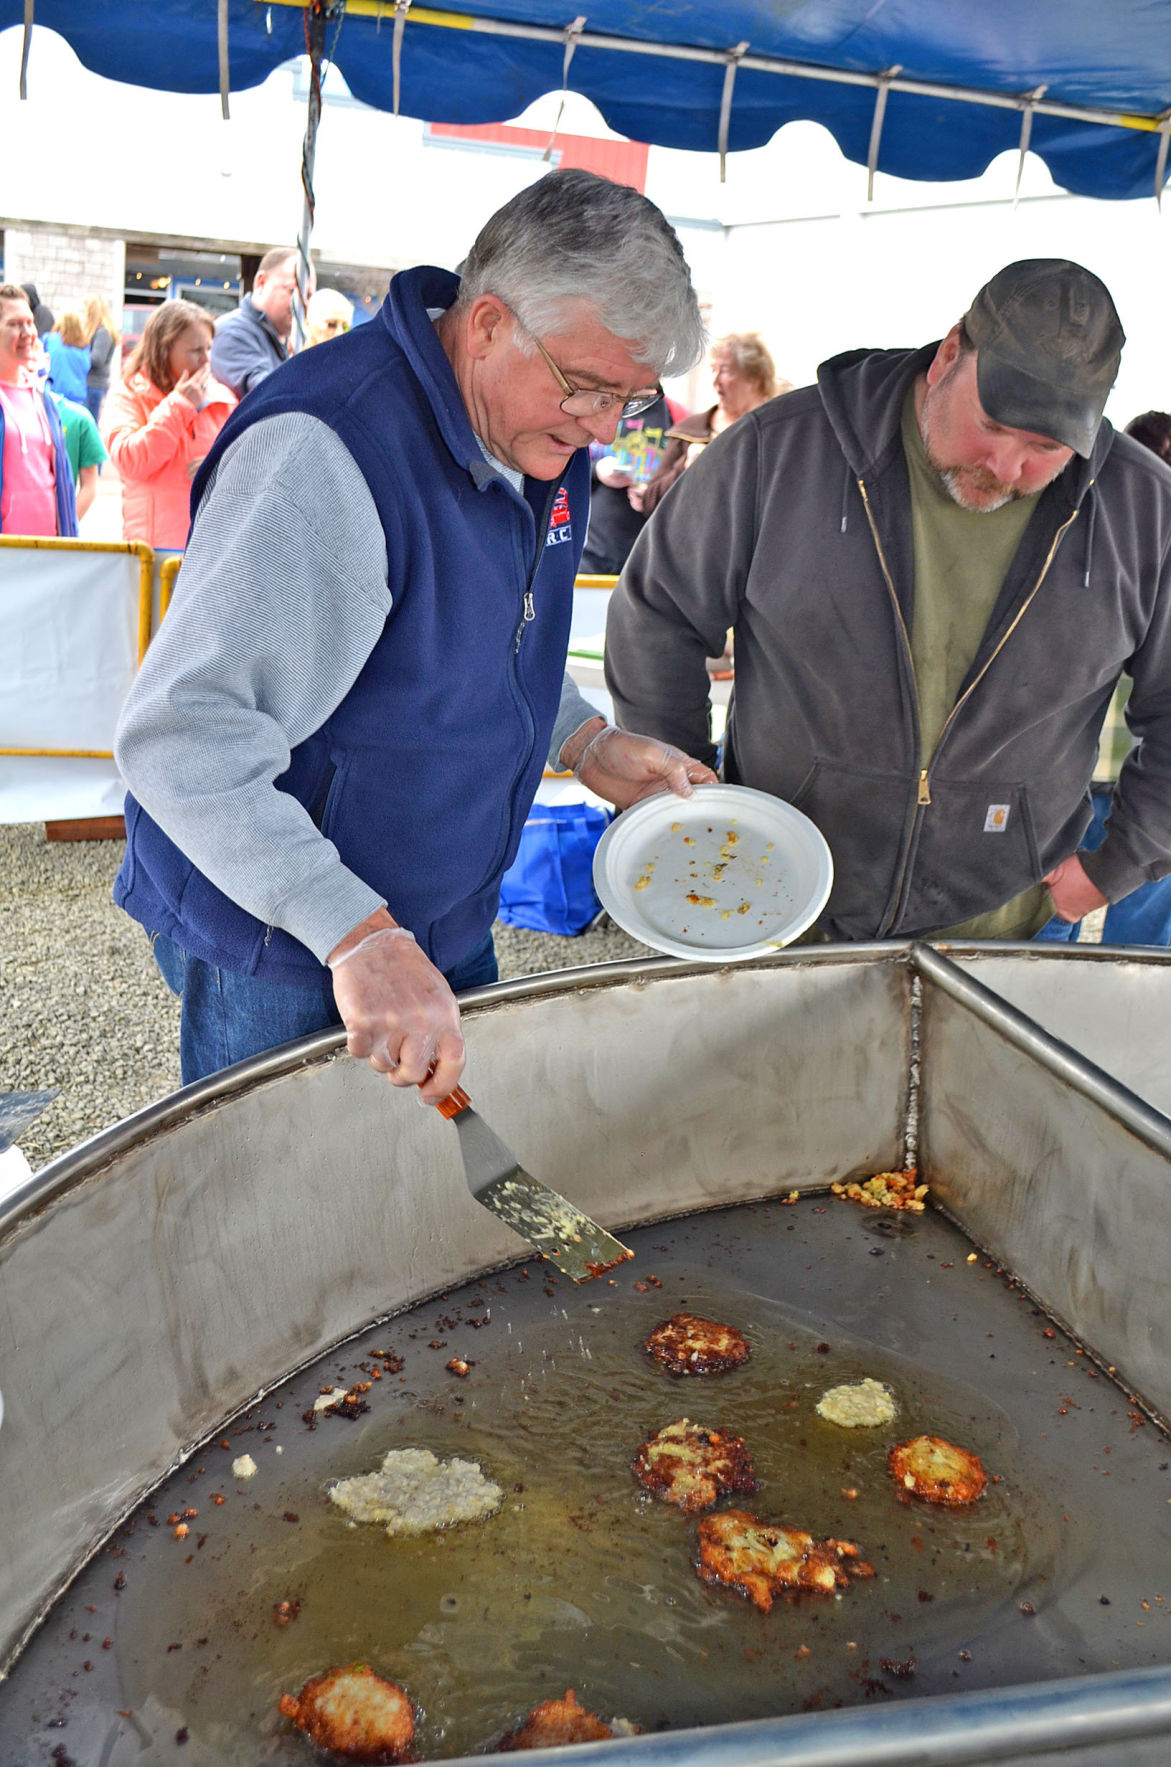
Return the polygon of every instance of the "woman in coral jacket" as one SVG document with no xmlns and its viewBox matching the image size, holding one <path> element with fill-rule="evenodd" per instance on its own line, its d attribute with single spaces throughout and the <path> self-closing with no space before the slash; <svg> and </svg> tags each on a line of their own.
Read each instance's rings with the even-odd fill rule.
<svg viewBox="0 0 1171 1767">
<path fill-rule="evenodd" d="M 182 550 L 188 536 L 191 481 L 236 402 L 233 394 L 210 375 L 209 360 L 214 326 L 208 313 L 190 301 L 168 300 L 149 317 L 141 341 L 126 364 L 124 381 L 109 394 L 103 427 L 107 448 L 121 478 L 124 539 L 145 541 L 157 550 Z"/>
</svg>

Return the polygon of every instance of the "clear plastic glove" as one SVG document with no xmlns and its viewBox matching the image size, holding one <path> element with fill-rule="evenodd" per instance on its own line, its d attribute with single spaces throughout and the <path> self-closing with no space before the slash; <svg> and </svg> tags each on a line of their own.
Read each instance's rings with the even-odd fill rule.
<svg viewBox="0 0 1171 1767">
<path fill-rule="evenodd" d="M 345 952 L 330 958 L 335 1000 L 347 1032 L 347 1049 L 354 1058 L 363 1059 L 398 1086 L 419 1085 L 422 1101 L 434 1104 L 448 1097 L 457 1084 L 466 1060 L 457 1002 L 446 980 L 419 948 L 408 929 L 395 927 L 375 930 Z"/>
<path fill-rule="evenodd" d="M 717 775 L 703 763 L 654 738 L 625 732 L 607 723 L 586 741 L 575 759 L 571 750 L 580 733 L 569 739 L 562 753 L 575 775 L 587 788 L 623 809 L 647 797 L 669 790 L 682 797 L 689 797 L 695 784 L 717 784 Z"/>
</svg>

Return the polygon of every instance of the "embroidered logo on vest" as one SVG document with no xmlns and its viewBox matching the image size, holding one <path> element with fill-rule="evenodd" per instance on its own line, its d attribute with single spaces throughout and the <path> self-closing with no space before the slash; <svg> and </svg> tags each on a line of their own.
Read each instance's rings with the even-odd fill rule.
<svg viewBox="0 0 1171 1767">
<path fill-rule="evenodd" d="M 573 541 L 570 506 L 566 489 L 563 485 L 559 490 L 554 502 L 545 544 L 549 546 L 557 545 Z"/>
</svg>

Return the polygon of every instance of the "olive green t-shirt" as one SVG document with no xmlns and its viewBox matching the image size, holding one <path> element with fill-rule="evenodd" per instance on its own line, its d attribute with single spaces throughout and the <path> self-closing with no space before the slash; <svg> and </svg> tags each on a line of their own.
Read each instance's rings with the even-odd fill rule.
<svg viewBox="0 0 1171 1767">
<path fill-rule="evenodd" d="M 919 703 L 922 767 L 927 767 L 983 637 L 1005 577 L 1036 504 L 1036 495 L 1015 500 L 992 512 L 968 511 L 953 500 L 927 460 L 915 408 L 914 386 L 905 399 L 902 416 L 902 440 L 909 473 L 914 565 L 913 616 L 910 637 Z M 1045 887 L 1038 884 L 1002 907 L 940 932 L 937 936 L 1006 939 L 1031 937 L 1053 913 Z"/>
</svg>

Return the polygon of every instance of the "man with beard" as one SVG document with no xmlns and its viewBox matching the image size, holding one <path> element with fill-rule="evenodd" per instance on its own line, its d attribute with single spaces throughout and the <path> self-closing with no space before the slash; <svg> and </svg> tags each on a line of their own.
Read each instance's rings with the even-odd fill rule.
<svg viewBox="0 0 1171 1767">
<path fill-rule="evenodd" d="M 1030 939 L 1054 913 L 1069 923 L 1171 870 L 1171 474 L 1149 453 L 1102 419 L 1125 339 L 1109 292 L 1096 276 L 1068 260 L 1024 260 L 999 271 L 943 340 L 916 351 L 854 351 L 822 365 L 817 384 L 760 407 L 714 442 L 639 539 L 610 606 L 606 671 L 620 722 L 712 759 L 706 659 L 735 628 L 736 682 L 723 754 L 724 777 L 794 802 L 823 829 L 835 856 L 835 885 L 818 936 L 849 940 L 895 937 Z M 1133 677 L 1127 719 L 1138 743 L 1120 773 L 1105 839 L 1095 852 L 1082 851 L 1099 730 L 1122 673 Z"/>
</svg>

